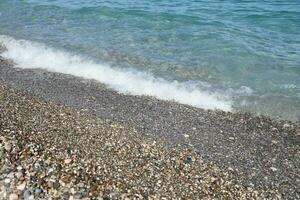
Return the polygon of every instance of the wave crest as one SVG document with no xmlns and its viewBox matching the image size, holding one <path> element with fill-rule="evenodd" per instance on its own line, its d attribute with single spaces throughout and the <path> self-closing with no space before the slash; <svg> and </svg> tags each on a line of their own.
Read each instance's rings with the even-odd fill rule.
<svg viewBox="0 0 300 200">
<path fill-rule="evenodd" d="M 176 102 L 206 109 L 219 109 L 230 112 L 232 105 L 231 101 L 226 97 L 220 95 L 220 94 L 203 91 L 189 83 L 174 81 L 170 82 L 160 78 L 156 78 L 146 73 L 137 71 L 130 69 L 118 69 L 112 68 L 108 65 L 98 63 L 91 60 L 85 59 L 81 56 L 53 48 L 47 46 L 39 43 L 25 40 L 17 40 L 11 37 L 2 35 L 0 38 L 0 42 L 3 43 L 7 50 L 1 53 L 2 56 L 6 58 L 11 59 L 15 62 L 17 67 L 24 68 L 39 68 L 54 72 L 58 72 L 90 79 L 94 79 L 103 83 L 115 90 L 122 93 L 134 95 L 144 95 L 153 96 L 159 99 L 166 100 L 172 100 Z"/>
</svg>

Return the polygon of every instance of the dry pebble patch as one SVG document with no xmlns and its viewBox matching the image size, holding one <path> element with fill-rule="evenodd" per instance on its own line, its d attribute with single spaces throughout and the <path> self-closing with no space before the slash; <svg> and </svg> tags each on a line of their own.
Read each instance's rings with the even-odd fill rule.
<svg viewBox="0 0 300 200">
<path fill-rule="evenodd" d="M 275 190 L 258 190 L 252 187 L 245 187 L 233 181 L 234 172 L 230 170 L 221 170 L 211 163 L 204 160 L 192 150 L 172 147 L 159 140 L 141 134 L 131 127 L 108 120 L 101 119 L 80 110 L 75 110 L 14 91 L 3 86 L 0 87 L 0 199 L 109 199 L 280 199 L 280 195 Z"/>
</svg>

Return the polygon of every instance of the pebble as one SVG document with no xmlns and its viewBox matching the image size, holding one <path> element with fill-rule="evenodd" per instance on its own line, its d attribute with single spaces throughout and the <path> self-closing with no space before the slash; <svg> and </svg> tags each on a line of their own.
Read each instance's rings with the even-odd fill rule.
<svg viewBox="0 0 300 200">
<path fill-rule="evenodd" d="M 23 167 L 19 165 L 17 168 L 18 171 L 20 171 L 24 168 Z"/>
<path fill-rule="evenodd" d="M 234 169 L 232 167 L 228 167 L 228 171 L 233 172 L 234 172 Z"/>
<path fill-rule="evenodd" d="M 84 196 L 79 192 L 76 193 L 72 196 L 76 199 L 80 199 Z"/>
<path fill-rule="evenodd" d="M 7 178 L 12 179 L 14 178 L 14 174 L 15 173 L 11 172 L 7 175 Z"/>
<path fill-rule="evenodd" d="M 75 189 L 73 188 L 71 188 L 70 192 L 72 193 L 70 194 L 75 194 Z"/>
<path fill-rule="evenodd" d="M 289 129 L 291 126 L 291 125 L 286 123 L 286 124 L 283 125 L 284 130 L 285 129 Z"/>
<path fill-rule="evenodd" d="M 70 164 L 72 161 L 72 159 L 65 159 L 64 162 L 66 164 Z"/>
<path fill-rule="evenodd" d="M 12 147 L 13 146 L 9 143 L 7 141 L 4 145 L 4 149 L 9 152 L 11 151 Z"/>
<path fill-rule="evenodd" d="M 14 194 L 10 194 L 9 196 L 9 200 L 18 200 L 18 195 L 17 195 L 13 193 Z"/>
<path fill-rule="evenodd" d="M 20 179 L 23 175 L 23 173 L 21 172 L 16 172 L 15 175 L 17 179 Z"/>
<path fill-rule="evenodd" d="M 32 195 L 31 194 L 28 198 L 28 200 L 34 200 L 34 196 Z"/>
<path fill-rule="evenodd" d="M 3 157 L 4 151 L 3 153 L 3 148 L 4 147 L 0 146 L 0 157 Z"/>
<path fill-rule="evenodd" d="M 278 170 L 278 169 L 274 167 L 270 167 L 270 169 L 274 172 Z"/>
<path fill-rule="evenodd" d="M 57 181 L 56 180 L 53 184 L 53 188 L 57 190 L 59 189 L 60 185 L 61 184 Z"/>
<path fill-rule="evenodd" d="M 9 184 L 11 181 L 11 179 L 6 178 L 4 181 L 5 184 Z"/>
<path fill-rule="evenodd" d="M 17 189 L 21 191 L 23 191 L 24 190 L 26 186 L 26 182 L 24 180 L 24 182 L 17 186 Z"/>
<path fill-rule="evenodd" d="M 29 200 L 30 196 L 32 196 L 30 191 L 29 190 L 25 190 L 23 196 L 24 200 Z"/>
<path fill-rule="evenodd" d="M 42 193 L 42 190 L 40 188 L 36 188 L 34 191 L 35 195 L 38 196 Z"/>
</svg>

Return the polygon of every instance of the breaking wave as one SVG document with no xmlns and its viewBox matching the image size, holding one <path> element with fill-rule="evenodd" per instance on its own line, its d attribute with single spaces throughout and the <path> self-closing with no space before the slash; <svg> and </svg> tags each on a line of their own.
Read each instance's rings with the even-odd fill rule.
<svg viewBox="0 0 300 200">
<path fill-rule="evenodd" d="M 18 40 L 11 37 L 10 36 L 0 35 L 0 43 L 3 43 L 7 50 L 1 53 L 3 57 L 14 61 L 17 67 L 24 68 L 40 68 L 48 71 L 64 73 L 89 79 L 94 79 L 103 83 L 109 87 L 121 93 L 136 95 L 146 95 L 155 97 L 164 100 L 172 100 L 184 104 L 186 104 L 206 109 L 219 109 L 227 111 L 231 111 L 232 103 L 228 98 L 217 93 L 213 93 L 199 89 L 187 82 L 169 81 L 159 78 L 154 77 L 150 74 L 149 74 L 131 69 L 116 69 L 109 66 L 109 65 L 98 63 L 90 59 L 87 59 L 82 56 L 73 54 L 62 50 L 53 48 L 39 43 L 26 40 Z"/>
</svg>

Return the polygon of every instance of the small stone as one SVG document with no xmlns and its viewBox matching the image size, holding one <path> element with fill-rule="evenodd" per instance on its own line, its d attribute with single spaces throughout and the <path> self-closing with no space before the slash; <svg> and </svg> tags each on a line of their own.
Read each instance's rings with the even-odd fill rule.
<svg viewBox="0 0 300 200">
<path fill-rule="evenodd" d="M 81 182 L 76 185 L 81 188 L 84 187 L 84 183 Z"/>
<path fill-rule="evenodd" d="M 80 199 L 84 196 L 79 192 L 78 192 L 74 194 L 74 198 L 76 199 Z"/>
<path fill-rule="evenodd" d="M 187 157 L 185 161 L 185 164 L 191 164 L 193 161 L 191 157 Z"/>
<path fill-rule="evenodd" d="M 14 194 L 10 194 L 9 196 L 9 200 L 18 200 L 18 195 Z"/>
<path fill-rule="evenodd" d="M 42 193 L 42 190 L 40 188 L 36 188 L 34 191 L 35 195 L 38 196 Z"/>
<path fill-rule="evenodd" d="M 47 185 L 49 188 L 53 188 L 53 182 L 52 181 L 48 181 Z"/>
<path fill-rule="evenodd" d="M 4 149 L 9 152 L 10 152 L 12 148 L 12 145 L 11 144 L 7 142 L 6 144 L 5 142 Z"/>
<path fill-rule="evenodd" d="M 24 194 L 23 195 L 24 200 L 29 200 L 30 196 L 32 196 L 30 191 L 29 190 L 25 190 Z"/>
<path fill-rule="evenodd" d="M 28 200 L 34 200 L 34 196 L 32 195 L 31 194 L 28 198 Z"/>
<path fill-rule="evenodd" d="M 7 178 L 12 179 L 14 178 L 14 174 L 15 173 L 11 172 L 7 175 Z"/>
<path fill-rule="evenodd" d="M 234 170 L 233 168 L 229 167 L 228 166 L 228 170 L 231 172 L 235 171 Z"/>
<path fill-rule="evenodd" d="M 16 172 L 18 173 L 15 173 L 15 175 L 17 178 L 18 179 L 19 179 L 24 175 L 20 172 Z"/>
<path fill-rule="evenodd" d="M 60 185 L 61 184 L 57 181 L 56 180 L 53 184 L 53 188 L 57 190 L 59 189 Z"/>
<path fill-rule="evenodd" d="M 185 134 L 184 135 L 185 138 L 189 138 L 189 135 Z"/>
<path fill-rule="evenodd" d="M 0 146 L 0 156 L 2 159 L 3 156 L 4 151 L 3 153 L 3 147 Z"/>
<path fill-rule="evenodd" d="M 7 178 L 7 179 L 4 180 L 5 185 L 6 184 L 8 184 L 12 181 L 11 180 Z"/>
<path fill-rule="evenodd" d="M 52 173 L 54 170 L 55 169 L 52 168 L 48 169 L 48 174 Z"/>
<path fill-rule="evenodd" d="M 279 141 L 273 140 L 272 139 L 272 144 L 277 144 L 278 142 Z"/>
<path fill-rule="evenodd" d="M 70 192 L 72 193 L 70 194 L 75 194 L 75 189 L 73 188 L 71 188 Z"/>
<path fill-rule="evenodd" d="M 26 186 L 26 182 L 24 180 L 24 182 L 17 186 L 17 189 L 21 191 L 23 191 L 24 190 Z"/>
<path fill-rule="evenodd" d="M 232 137 L 229 137 L 230 140 L 234 140 L 236 138 Z"/>
<path fill-rule="evenodd" d="M 283 127 L 285 129 L 287 129 L 291 127 L 292 126 L 288 124 L 284 124 Z"/>
<path fill-rule="evenodd" d="M 70 181 L 70 177 L 68 176 L 63 176 L 61 179 L 61 181 L 65 183 L 69 183 Z"/>
<path fill-rule="evenodd" d="M 70 164 L 72 161 L 72 159 L 65 159 L 64 163 L 66 164 Z"/>
<path fill-rule="evenodd" d="M 273 167 L 270 167 L 270 168 L 273 172 L 277 171 L 277 168 Z"/>
</svg>

